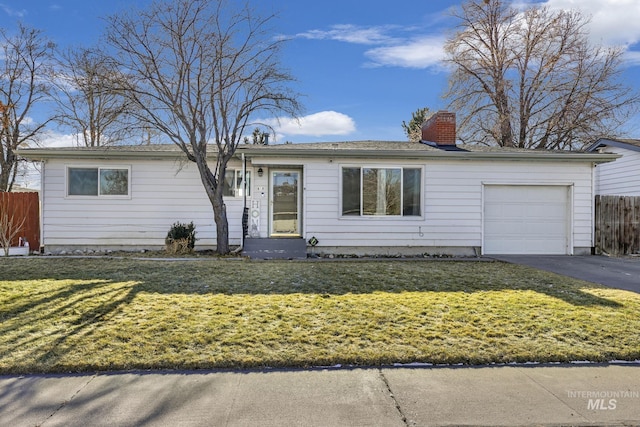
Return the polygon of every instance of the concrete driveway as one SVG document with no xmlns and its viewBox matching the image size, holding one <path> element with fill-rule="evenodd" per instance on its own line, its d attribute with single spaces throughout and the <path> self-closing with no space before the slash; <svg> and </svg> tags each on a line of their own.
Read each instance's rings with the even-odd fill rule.
<svg viewBox="0 0 640 427">
<path fill-rule="evenodd" d="M 498 255 L 491 258 L 506 262 L 524 265 L 607 286 L 640 293 L 640 257 L 616 257 L 594 256 L 561 256 L 533 255 Z"/>
</svg>

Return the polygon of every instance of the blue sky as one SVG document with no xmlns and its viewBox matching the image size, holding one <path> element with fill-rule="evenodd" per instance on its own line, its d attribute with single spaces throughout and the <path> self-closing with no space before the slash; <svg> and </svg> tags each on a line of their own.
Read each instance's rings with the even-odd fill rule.
<svg viewBox="0 0 640 427">
<path fill-rule="evenodd" d="M 262 0 L 253 2 L 264 10 L 280 12 L 275 25 L 281 34 L 292 38 L 283 53 L 282 62 L 298 80 L 294 88 L 304 95 L 301 100 L 305 110 L 300 124 L 283 119 L 278 126 L 278 140 L 297 142 L 355 140 L 405 140 L 400 123 L 411 118 L 411 112 L 425 106 L 434 111 L 446 107 L 446 101 L 441 98 L 447 84 L 447 73 L 440 63 L 443 41 L 454 28 L 456 22 L 450 18 L 448 10 L 459 3 L 454 1 L 390 0 L 324 0 L 320 2 L 301 0 Z M 60 46 L 75 45 L 88 46 L 97 42 L 104 25 L 102 18 L 126 8 L 148 4 L 149 0 L 0 0 L 0 26 L 12 30 L 19 20 L 30 26 L 41 29 Z M 624 46 L 627 50 L 626 82 L 637 90 L 640 80 L 640 0 L 537 0 L 554 8 L 578 8 L 592 17 L 591 32 L 593 39 L 607 44 Z M 47 145 L 69 145 L 73 138 L 51 128 Z M 630 137 L 640 137 L 640 118 L 629 124 Z"/>
</svg>

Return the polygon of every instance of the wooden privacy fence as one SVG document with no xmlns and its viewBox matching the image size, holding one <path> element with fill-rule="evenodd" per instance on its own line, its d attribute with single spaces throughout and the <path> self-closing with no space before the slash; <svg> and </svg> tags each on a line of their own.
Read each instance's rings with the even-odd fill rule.
<svg viewBox="0 0 640 427">
<path fill-rule="evenodd" d="M 595 249 L 597 254 L 607 253 L 613 255 L 619 255 L 640 254 L 640 197 L 620 196 L 595 196 Z"/>
<path fill-rule="evenodd" d="M 16 233 L 11 242 L 11 246 L 18 246 L 20 238 L 26 238 L 32 251 L 36 251 L 40 249 L 39 210 L 39 200 L 38 193 L 32 192 L 19 193 L 7 192 L 0 192 L 0 216 L 10 219 L 14 226 L 21 225 L 21 229 Z"/>
</svg>

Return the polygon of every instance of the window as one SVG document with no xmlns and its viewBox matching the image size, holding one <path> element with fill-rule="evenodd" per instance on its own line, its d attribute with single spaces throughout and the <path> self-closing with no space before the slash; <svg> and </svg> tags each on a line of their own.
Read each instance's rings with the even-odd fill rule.
<svg viewBox="0 0 640 427">
<path fill-rule="evenodd" d="M 417 168 L 383 167 L 343 167 L 342 172 L 342 216 L 421 216 L 421 169 Z"/>
<path fill-rule="evenodd" d="M 230 197 L 243 197 L 243 190 L 242 169 L 227 169 L 225 173 L 224 182 L 223 195 Z M 247 170 L 246 173 L 246 181 L 247 197 L 250 197 L 251 193 L 251 172 Z"/>
<path fill-rule="evenodd" d="M 111 168 L 89 167 L 69 167 L 67 170 L 67 183 L 68 181 L 67 194 L 70 196 L 129 196 L 129 168 Z"/>
</svg>

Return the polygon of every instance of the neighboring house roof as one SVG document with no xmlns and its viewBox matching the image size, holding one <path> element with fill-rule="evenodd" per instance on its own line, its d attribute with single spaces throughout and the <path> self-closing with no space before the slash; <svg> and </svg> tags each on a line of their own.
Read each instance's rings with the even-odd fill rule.
<svg viewBox="0 0 640 427">
<path fill-rule="evenodd" d="M 601 138 L 593 144 L 586 149 L 587 152 L 592 152 L 604 147 L 609 146 L 628 149 L 634 151 L 640 152 L 640 139 L 631 139 L 609 138 Z"/>
<path fill-rule="evenodd" d="M 265 145 L 239 145 L 235 155 L 244 154 L 248 156 L 259 157 L 319 157 L 342 158 L 417 158 L 469 160 L 500 160 L 523 161 L 535 160 L 556 161 L 589 161 L 598 163 L 612 161 L 620 156 L 613 154 L 605 154 L 594 151 L 588 153 L 582 152 L 537 150 L 469 145 L 461 145 L 462 151 L 447 151 L 423 143 L 387 141 L 347 141 L 343 142 L 329 142 Z M 28 148 L 17 151 L 22 156 L 33 160 L 60 159 L 152 159 L 169 158 L 178 159 L 183 158 L 183 154 L 175 144 L 154 144 L 148 145 L 113 146 L 109 147 Z M 213 145 L 210 150 L 210 155 L 215 155 L 218 149 Z"/>
</svg>

